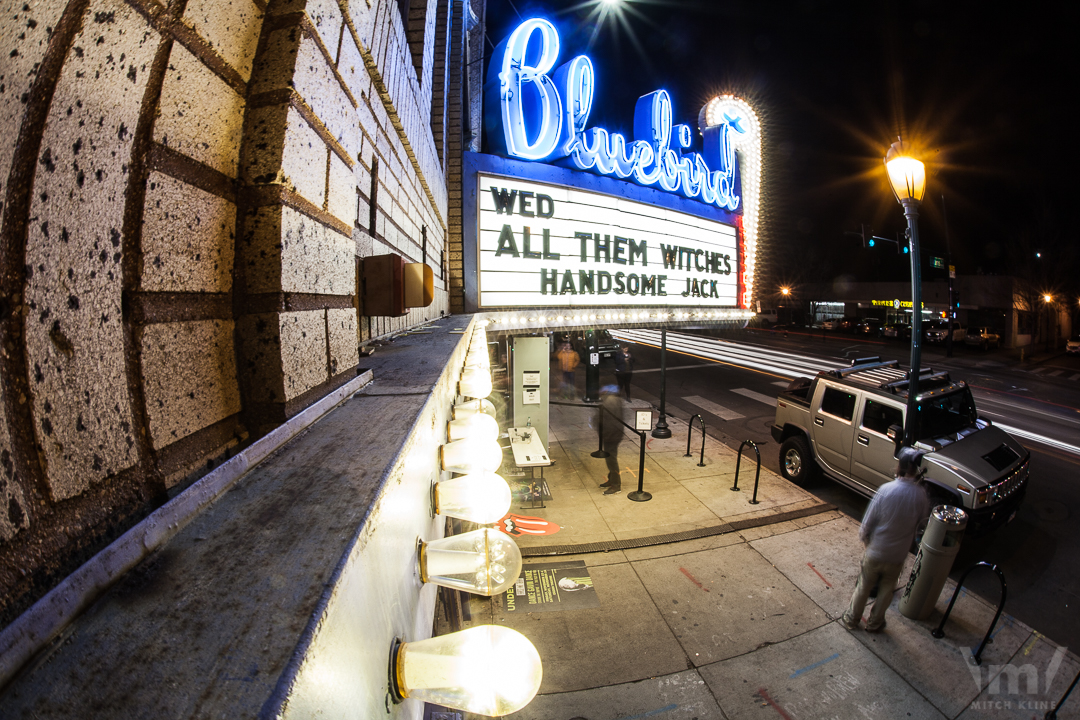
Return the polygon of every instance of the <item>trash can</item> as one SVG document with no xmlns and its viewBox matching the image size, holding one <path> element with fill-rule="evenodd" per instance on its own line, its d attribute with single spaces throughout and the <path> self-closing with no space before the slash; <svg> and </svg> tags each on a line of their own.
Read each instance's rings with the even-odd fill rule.
<svg viewBox="0 0 1080 720">
<path fill-rule="evenodd" d="M 964 509 L 946 505 L 938 505 L 933 509 L 907 584 L 899 603 L 899 611 L 906 617 L 918 620 L 924 619 L 932 613 L 959 550 L 963 533 L 969 519 Z"/>
</svg>

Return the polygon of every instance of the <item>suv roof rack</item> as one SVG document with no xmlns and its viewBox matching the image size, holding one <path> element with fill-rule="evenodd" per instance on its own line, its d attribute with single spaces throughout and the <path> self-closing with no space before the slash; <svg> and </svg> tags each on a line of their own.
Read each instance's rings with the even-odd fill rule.
<svg viewBox="0 0 1080 720">
<path fill-rule="evenodd" d="M 932 368 L 927 368 L 922 370 L 919 374 L 920 386 L 923 381 L 937 381 L 936 389 L 946 386 L 952 385 L 950 377 L 947 371 L 934 372 Z M 881 389 L 897 392 L 902 389 L 906 390 L 910 382 L 910 378 L 906 377 L 902 379 L 881 384 Z"/>
<path fill-rule="evenodd" d="M 865 358 L 853 359 L 851 367 L 827 371 L 837 378 L 843 378 L 853 373 L 882 368 L 898 367 L 898 361 L 894 360 L 882 361 L 880 357 L 869 357 Z"/>
</svg>

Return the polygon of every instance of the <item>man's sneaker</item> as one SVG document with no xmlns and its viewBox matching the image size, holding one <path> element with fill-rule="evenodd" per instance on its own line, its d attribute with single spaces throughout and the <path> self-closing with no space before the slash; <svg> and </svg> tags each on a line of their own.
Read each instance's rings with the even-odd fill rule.
<svg viewBox="0 0 1080 720">
<path fill-rule="evenodd" d="M 840 624 L 844 627 L 849 630 L 857 630 L 859 627 L 859 621 L 848 618 L 846 614 L 840 619 Z"/>
<path fill-rule="evenodd" d="M 621 486 L 610 486 L 605 489 L 604 493 L 605 495 L 616 494 L 621 492 Z"/>
<path fill-rule="evenodd" d="M 866 631 L 870 633 L 878 633 L 882 632 L 885 628 L 887 623 L 883 620 L 880 625 L 872 627 L 867 624 Z"/>
<path fill-rule="evenodd" d="M 612 481 L 609 480 L 599 485 L 599 487 L 604 488 L 610 487 L 612 485 Z"/>
</svg>

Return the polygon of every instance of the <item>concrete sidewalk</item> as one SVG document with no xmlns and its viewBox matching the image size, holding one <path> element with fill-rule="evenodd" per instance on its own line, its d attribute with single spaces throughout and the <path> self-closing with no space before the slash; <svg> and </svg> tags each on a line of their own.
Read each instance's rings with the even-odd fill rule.
<svg viewBox="0 0 1080 720">
<path fill-rule="evenodd" d="M 699 435 L 686 459 L 686 424 L 673 421 L 674 438 L 647 443 L 644 485 L 652 500 L 633 503 L 626 494 L 637 487 L 638 441 L 629 432 L 618 454 L 623 471 L 622 493 L 604 496 L 605 461 L 590 456 L 598 441 L 589 421 L 596 410 L 552 405 L 549 450 L 556 464 L 544 472 L 551 498 L 543 509 L 516 501 L 512 512 L 560 525 L 554 535 L 517 537 L 527 569 L 579 561 L 577 596 L 556 586 L 528 591 L 549 594 L 545 605 L 509 608 L 506 597 L 469 599 L 470 625 L 492 623 L 517 628 L 532 640 L 544 661 L 544 676 L 539 695 L 513 718 L 544 720 L 598 720 L 755 718 L 1041 718 L 1061 696 L 1080 668 L 1077 656 L 1004 614 L 978 667 L 971 659 L 993 617 L 996 606 L 965 592 L 958 600 L 940 641 L 931 636 L 956 586 L 949 581 L 934 613 L 925 623 L 909 620 L 891 608 L 883 634 L 846 630 L 838 622 L 854 586 L 862 551 L 856 522 L 762 467 L 757 505 L 749 504 L 754 478 L 753 452 L 744 455 L 738 493 L 732 490 L 737 454 L 711 438 L 706 439 L 705 467 L 698 467 Z M 1071 697 L 1057 716 L 1080 718 L 1080 697 Z"/>
</svg>

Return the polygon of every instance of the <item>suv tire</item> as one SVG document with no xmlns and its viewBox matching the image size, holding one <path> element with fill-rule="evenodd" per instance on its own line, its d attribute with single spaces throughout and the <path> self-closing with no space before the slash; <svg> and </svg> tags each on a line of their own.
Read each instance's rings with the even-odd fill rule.
<svg viewBox="0 0 1080 720">
<path fill-rule="evenodd" d="M 817 467 L 812 455 L 809 444 L 803 435 L 795 435 L 785 440 L 782 444 L 780 450 L 780 469 L 783 476 L 798 486 L 806 486 L 816 475 Z"/>
</svg>

